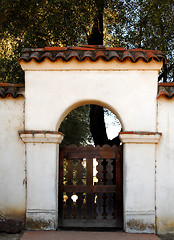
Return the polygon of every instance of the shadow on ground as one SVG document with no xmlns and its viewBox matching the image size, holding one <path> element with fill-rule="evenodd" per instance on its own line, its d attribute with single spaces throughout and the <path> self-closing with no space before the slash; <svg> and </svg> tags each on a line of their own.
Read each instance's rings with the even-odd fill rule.
<svg viewBox="0 0 174 240">
<path fill-rule="evenodd" d="M 22 231 L 21 233 L 15 234 L 0 233 L 0 240 L 19 240 L 23 234 Z"/>
<path fill-rule="evenodd" d="M 167 234 L 163 235 L 158 235 L 158 237 L 162 240 L 174 240 L 174 234 Z"/>
</svg>

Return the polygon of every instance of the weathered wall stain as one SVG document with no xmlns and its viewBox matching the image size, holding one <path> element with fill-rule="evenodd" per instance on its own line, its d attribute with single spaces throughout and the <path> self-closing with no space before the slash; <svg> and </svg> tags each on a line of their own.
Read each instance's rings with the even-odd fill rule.
<svg viewBox="0 0 174 240">
<path fill-rule="evenodd" d="M 160 218 L 159 220 L 158 218 L 157 229 L 157 233 L 162 234 L 169 233 L 173 233 L 174 229 L 174 220 L 171 219 L 171 220 L 168 219 L 164 220 Z"/>
<path fill-rule="evenodd" d="M 127 222 L 127 224 L 128 228 L 134 230 L 141 231 L 150 230 L 154 230 L 154 224 L 151 224 L 145 223 L 139 220 L 135 220 L 133 219 Z"/>
<path fill-rule="evenodd" d="M 52 225 L 51 221 L 47 220 L 49 221 L 43 220 L 34 220 L 30 218 L 27 218 L 26 228 L 28 229 L 37 230 L 48 230 L 50 229 L 51 231 L 50 226 L 51 225 Z"/>
<path fill-rule="evenodd" d="M 26 211 L 24 207 L 24 209 L 14 208 L 15 209 L 9 208 L 11 209 L 0 210 L 0 215 L 1 215 L 7 219 L 12 219 L 17 221 L 21 221 L 22 222 L 22 226 L 23 228 L 25 227 Z"/>
</svg>

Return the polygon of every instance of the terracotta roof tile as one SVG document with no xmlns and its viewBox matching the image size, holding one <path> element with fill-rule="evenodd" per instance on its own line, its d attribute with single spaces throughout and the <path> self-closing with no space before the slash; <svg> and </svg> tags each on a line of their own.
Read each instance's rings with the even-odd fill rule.
<svg viewBox="0 0 174 240">
<path fill-rule="evenodd" d="M 8 97 L 17 98 L 21 96 L 24 96 L 24 84 L 14 84 L 4 83 L 0 83 L 0 98 L 6 98 Z"/>
<path fill-rule="evenodd" d="M 158 92 L 157 99 L 159 99 L 161 97 L 166 97 L 164 98 L 170 99 L 174 97 L 174 83 L 160 83 L 158 86 Z"/>
<path fill-rule="evenodd" d="M 83 55 L 82 62 L 83 60 L 84 58 L 84 60 L 88 58 L 88 59 L 92 59 L 93 57 L 92 51 L 90 51 L 86 50 Z"/>
<path fill-rule="evenodd" d="M 22 61 L 28 62 L 34 59 L 38 62 L 40 62 L 44 61 L 44 59 L 48 58 L 49 60 L 53 62 L 57 60 L 58 59 L 60 59 L 67 62 L 71 60 L 73 58 L 80 62 L 85 60 L 87 59 L 93 61 L 97 61 L 98 59 L 102 59 L 106 61 L 112 61 L 110 60 L 115 59 L 118 61 L 122 62 L 126 60 L 130 60 L 132 62 L 136 62 L 140 59 L 141 59 L 145 62 L 150 62 L 151 60 L 160 61 L 166 61 L 166 59 L 164 55 L 161 51 L 153 50 L 134 49 L 126 50 L 123 48 L 112 48 L 110 47 L 108 48 L 104 46 L 98 45 L 99 46 L 91 45 L 84 45 L 86 46 L 76 47 L 49 47 L 33 49 L 24 49 L 23 52 L 22 56 L 19 58 L 19 62 Z"/>
<path fill-rule="evenodd" d="M 136 62 L 139 58 L 144 59 L 146 60 L 144 61 L 148 61 L 148 58 L 146 54 L 144 54 L 142 50 L 138 51 L 134 51 L 134 58 Z"/>
</svg>

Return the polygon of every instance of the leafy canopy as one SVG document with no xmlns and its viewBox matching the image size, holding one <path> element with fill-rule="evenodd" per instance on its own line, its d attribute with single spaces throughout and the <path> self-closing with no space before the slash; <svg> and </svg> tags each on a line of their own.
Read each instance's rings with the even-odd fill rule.
<svg viewBox="0 0 174 240">
<path fill-rule="evenodd" d="M 57 46 L 78 45 L 87 44 L 90 33 L 92 29 L 93 22 L 100 12 L 103 17 L 103 30 L 104 45 L 109 46 L 132 48 L 140 47 L 150 49 L 158 49 L 163 51 L 167 56 L 169 64 L 173 64 L 174 44 L 173 40 L 174 38 L 174 0 L 84 0 L 1 0 L 0 11 L 1 16 L 0 21 L 0 81 L 9 82 L 20 82 L 24 81 L 23 72 L 17 64 L 17 60 L 23 47 L 32 47 Z"/>
<path fill-rule="evenodd" d="M 85 145 L 89 143 L 93 143 L 92 138 L 89 127 L 90 126 L 89 113 L 90 110 L 89 105 L 84 105 L 73 110 L 65 117 L 59 129 L 60 132 L 64 133 L 65 137 L 63 140 L 62 144 L 65 145 L 69 145 L 74 144 L 78 146 L 81 144 L 81 145 Z"/>
</svg>

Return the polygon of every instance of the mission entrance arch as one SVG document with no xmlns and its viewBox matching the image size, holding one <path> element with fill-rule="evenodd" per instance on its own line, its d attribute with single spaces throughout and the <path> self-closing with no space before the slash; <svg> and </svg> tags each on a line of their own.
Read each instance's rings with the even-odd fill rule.
<svg viewBox="0 0 174 240">
<path fill-rule="evenodd" d="M 120 134 L 120 138 L 124 146 L 123 171 L 123 208 L 124 230 L 128 232 L 142 232 L 151 233 L 155 232 L 155 171 L 156 149 L 155 145 L 159 141 L 161 134 L 157 132 L 157 112 L 156 108 L 157 82 L 158 73 L 161 68 L 164 57 L 161 52 L 153 50 L 144 50 L 140 49 L 128 50 L 121 48 L 106 48 L 103 46 L 87 46 L 83 47 L 52 48 L 32 49 L 25 49 L 19 62 L 25 72 L 25 131 L 20 132 L 20 137 L 26 145 L 27 182 L 26 207 L 26 229 L 36 229 L 55 230 L 58 226 L 58 166 L 59 145 L 63 138 L 63 133 L 56 132 L 61 122 L 67 113 L 78 104 L 82 105 L 83 103 L 90 102 L 94 104 L 103 102 L 112 112 L 117 114 L 122 123 L 123 130 Z"/>
</svg>

